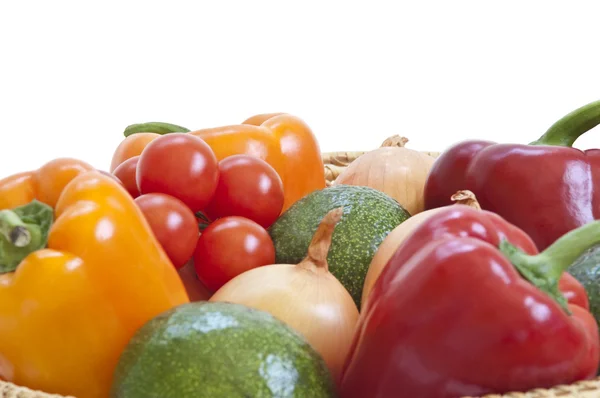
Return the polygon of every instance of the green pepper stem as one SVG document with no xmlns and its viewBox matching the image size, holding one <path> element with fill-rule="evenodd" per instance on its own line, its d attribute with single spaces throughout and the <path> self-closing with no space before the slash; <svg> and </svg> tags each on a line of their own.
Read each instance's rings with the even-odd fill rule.
<svg viewBox="0 0 600 398">
<path fill-rule="evenodd" d="M 567 233 L 554 242 L 551 246 L 547 247 L 543 252 L 537 255 L 547 266 L 546 272 L 558 278 L 584 253 L 592 247 L 600 243 L 600 221 L 593 221 Z"/>
<path fill-rule="evenodd" d="M 20 248 L 26 246 L 30 243 L 32 238 L 30 232 L 23 221 L 21 219 L 16 213 L 10 210 L 0 210 L 0 232 L 6 239 L 9 242 L 13 245 Z"/>
<path fill-rule="evenodd" d="M 190 130 L 184 127 L 169 123 L 161 122 L 149 122 L 145 123 L 134 124 L 127 126 L 124 132 L 124 136 L 127 137 L 133 134 L 145 132 L 154 133 L 163 135 L 166 134 L 179 132 L 184 133 L 190 132 Z"/>
<path fill-rule="evenodd" d="M 572 147 L 575 141 L 582 135 L 589 130 L 600 124 L 600 101 L 595 101 L 579 108 L 566 115 L 556 122 L 537 140 L 529 144 L 532 145 L 548 145 Z"/>
<path fill-rule="evenodd" d="M 499 249 L 511 262 L 525 278 L 555 299 L 568 311 L 567 302 L 557 286 L 563 273 L 584 253 L 592 247 L 600 243 L 600 221 L 595 221 L 584 225 L 565 234 L 539 254 L 533 255 L 528 255 L 505 240 L 500 243 Z"/>
<path fill-rule="evenodd" d="M 54 217 L 53 210 L 50 206 L 35 199 L 28 204 L 11 209 L 0 210 L 0 274 L 14 272 L 22 260 L 35 251 L 46 247 L 49 232 L 52 225 Z"/>
</svg>

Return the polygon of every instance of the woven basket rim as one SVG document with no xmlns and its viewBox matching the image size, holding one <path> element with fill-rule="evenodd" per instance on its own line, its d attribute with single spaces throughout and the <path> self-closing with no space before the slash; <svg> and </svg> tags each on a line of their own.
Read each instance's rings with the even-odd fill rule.
<svg viewBox="0 0 600 398">
<path fill-rule="evenodd" d="M 460 398 L 587 398 L 600 397 L 600 377 L 592 379 L 579 381 L 569 385 L 561 385 L 548 389 L 536 389 L 524 392 L 512 392 L 504 394 L 491 394 L 479 397 L 466 396 Z M 47 393 L 42 391 L 19 386 L 10 382 L 0 381 L 0 398 L 78 398 L 78 397 Z"/>
</svg>

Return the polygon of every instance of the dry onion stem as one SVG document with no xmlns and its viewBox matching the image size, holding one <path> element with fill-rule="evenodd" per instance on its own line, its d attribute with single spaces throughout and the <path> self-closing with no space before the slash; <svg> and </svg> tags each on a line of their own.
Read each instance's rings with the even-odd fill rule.
<svg viewBox="0 0 600 398">
<path fill-rule="evenodd" d="M 323 218 L 309 246 L 306 258 L 297 265 L 281 264 L 258 267 L 243 273 L 228 282 L 211 297 L 210 301 L 227 301 L 245 305 L 268 312 L 288 325 L 304 336 L 316 351 L 320 353 L 329 368 L 334 379 L 338 382 L 346 356 L 351 344 L 356 323 L 359 315 L 358 310 L 347 290 L 328 270 L 327 257 L 333 232 L 343 213 L 343 207 L 331 211 Z"/>
</svg>

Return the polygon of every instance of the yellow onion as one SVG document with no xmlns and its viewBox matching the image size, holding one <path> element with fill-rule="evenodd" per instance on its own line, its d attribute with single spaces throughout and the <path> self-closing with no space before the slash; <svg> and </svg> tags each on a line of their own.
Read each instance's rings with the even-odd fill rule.
<svg viewBox="0 0 600 398">
<path fill-rule="evenodd" d="M 424 210 L 424 198 L 423 194 L 426 180 L 429 172 L 433 165 L 435 158 L 425 153 L 403 147 L 409 139 L 398 136 L 393 136 L 384 141 L 381 147 L 363 154 L 351 163 L 338 175 L 333 184 L 340 184 L 366 186 L 383 192 L 395 199 L 412 215 L 418 214 Z"/>
<path fill-rule="evenodd" d="M 359 314 L 358 310 L 349 293 L 343 286 L 328 270 L 327 257 L 335 225 L 340 221 L 344 208 L 337 208 L 326 214 L 317 229 L 309 246 L 306 258 L 298 264 L 279 264 L 263 266 L 249 270 L 232 279 L 213 294 L 209 301 L 225 301 L 244 305 L 268 312 L 285 323 L 304 337 L 313 348 L 322 356 L 335 380 L 339 381 L 340 373 L 350 346 Z"/>
<path fill-rule="evenodd" d="M 425 211 L 411 217 L 392 230 L 383 241 L 378 248 L 370 263 L 363 287 L 361 302 L 361 308 L 364 308 L 367 299 L 376 281 L 391 257 L 395 253 L 399 246 L 418 226 L 431 217 L 448 206 L 436 208 Z M 480 210 L 481 208 L 473 192 L 466 190 L 461 190 L 452 195 L 451 200 L 455 203 L 449 206 L 460 205 L 466 205 Z"/>
</svg>

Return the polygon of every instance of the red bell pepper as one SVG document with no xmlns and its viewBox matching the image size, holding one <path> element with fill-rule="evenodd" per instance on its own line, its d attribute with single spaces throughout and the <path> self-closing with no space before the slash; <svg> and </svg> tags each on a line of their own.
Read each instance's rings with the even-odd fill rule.
<svg viewBox="0 0 600 398">
<path fill-rule="evenodd" d="M 425 185 L 425 208 L 429 209 L 449 205 L 449 197 L 458 190 L 470 190 L 475 193 L 482 208 L 496 213 L 522 229 L 534 240 L 539 250 L 543 250 L 565 233 L 600 217 L 600 149 L 580 150 L 571 147 L 578 137 L 600 123 L 600 100 L 575 110 L 558 121 L 538 140 L 530 144 L 498 144 L 488 141 L 465 141 L 452 146 L 439 157 L 431 170 Z"/>
<path fill-rule="evenodd" d="M 538 253 L 534 244 L 524 232 L 494 213 L 454 204 L 426 220 L 398 248 L 379 277 L 363 308 L 341 380 L 341 394 L 344 398 L 463 397 L 544 388 L 595 377 L 600 357 L 598 326 L 589 311 L 586 293 L 581 285 L 564 271 L 585 249 L 600 242 L 600 221 L 590 223 L 562 237 L 542 253 Z"/>
</svg>

